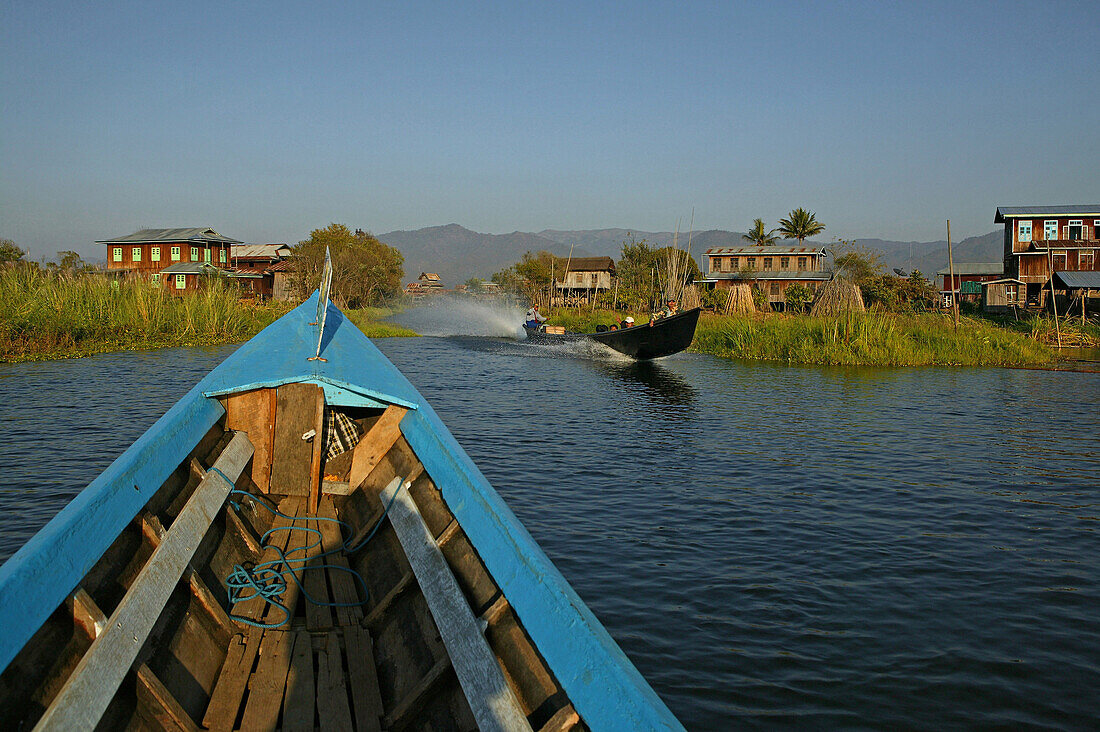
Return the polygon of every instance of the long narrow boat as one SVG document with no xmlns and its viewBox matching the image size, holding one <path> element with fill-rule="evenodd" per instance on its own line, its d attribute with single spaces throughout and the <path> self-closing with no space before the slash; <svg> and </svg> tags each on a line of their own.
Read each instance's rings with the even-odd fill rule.
<svg viewBox="0 0 1100 732">
<path fill-rule="evenodd" d="M 701 308 L 696 308 L 655 321 L 650 324 L 593 333 L 578 333 L 568 332 L 561 334 L 547 333 L 543 327 L 535 328 L 524 326 L 528 342 L 542 345 L 581 340 L 589 340 L 600 343 L 637 360 L 648 360 L 678 353 L 689 347 L 693 339 Z"/>
<path fill-rule="evenodd" d="M 0 569 L 0 729 L 400 730 L 405 729 L 681 729 L 678 722 L 526 531 L 417 391 L 342 313 L 318 293 L 247 343 L 204 378 Z"/>
</svg>

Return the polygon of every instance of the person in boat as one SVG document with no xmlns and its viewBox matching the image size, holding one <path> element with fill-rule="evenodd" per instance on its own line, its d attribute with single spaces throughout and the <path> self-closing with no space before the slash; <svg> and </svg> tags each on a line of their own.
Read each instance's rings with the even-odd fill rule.
<svg viewBox="0 0 1100 732">
<path fill-rule="evenodd" d="M 548 319 L 539 313 L 539 308 L 537 304 L 534 304 L 527 310 L 525 326 L 529 328 L 537 328 L 540 324 L 545 322 Z"/>
<path fill-rule="evenodd" d="M 666 318 L 676 314 L 678 310 L 677 304 L 675 300 L 668 300 L 665 307 L 661 310 L 653 315 L 650 322 L 651 326 L 655 322 L 663 318 Z"/>
<path fill-rule="evenodd" d="M 635 322 L 633 316 L 627 316 L 620 324 L 620 329 L 625 329 L 633 327 Z"/>
</svg>

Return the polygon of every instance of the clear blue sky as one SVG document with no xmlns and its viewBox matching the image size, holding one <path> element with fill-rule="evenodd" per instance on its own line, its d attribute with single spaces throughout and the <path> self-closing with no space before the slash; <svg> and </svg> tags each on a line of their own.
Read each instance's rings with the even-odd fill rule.
<svg viewBox="0 0 1100 732">
<path fill-rule="evenodd" d="M 813 210 L 827 227 L 825 238 L 878 237 L 901 240 L 942 239 L 947 217 L 955 239 L 990 231 L 996 205 L 1100 203 L 1100 2 L 972 3 L 384 3 L 65 3 L 0 0 L 0 232 L 40 257 L 65 248 L 103 256 L 90 242 L 148 227 L 209 225 L 245 242 L 294 241 L 333 221 L 381 232 L 456 222 L 483 232 L 620 227 L 668 231 L 695 212 L 695 227 L 745 230 L 757 216 L 772 224 L 797 205 Z"/>
</svg>

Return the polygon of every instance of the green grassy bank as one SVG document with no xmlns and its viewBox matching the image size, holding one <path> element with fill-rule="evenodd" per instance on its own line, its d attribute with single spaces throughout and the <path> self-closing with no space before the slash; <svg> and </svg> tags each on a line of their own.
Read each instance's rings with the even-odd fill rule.
<svg viewBox="0 0 1100 732">
<path fill-rule="evenodd" d="M 287 303 L 254 304 L 240 301 L 238 290 L 216 283 L 190 296 L 177 296 L 143 281 L 126 280 L 115 283 L 99 275 L 70 275 L 44 271 L 36 265 L 0 266 L 0 363 L 78 357 L 102 352 L 241 342 L 254 335 L 293 307 Z M 377 308 L 349 312 L 352 321 L 371 337 L 415 334 L 376 320 L 389 312 Z"/>
<path fill-rule="evenodd" d="M 790 316 L 706 316 L 701 319 L 692 350 L 731 358 L 812 364 L 893 366 L 953 365 L 958 366 L 1032 366 L 1050 363 L 1055 360 L 1055 352 L 1037 340 L 978 320 L 962 319 L 957 334 L 950 317 L 938 314 L 904 315 L 874 312 L 832 317 Z"/>
<path fill-rule="evenodd" d="M 1057 354 L 1038 338 L 1026 333 L 997 326 L 981 319 L 963 318 L 957 334 L 949 316 L 941 314 L 905 315 L 873 311 L 833 317 L 816 317 L 773 313 L 738 316 L 705 314 L 701 317 L 691 350 L 727 358 L 808 364 L 891 366 L 953 365 L 966 366 L 1034 366 L 1053 363 Z M 626 315 L 603 311 L 555 310 L 549 322 L 579 331 L 592 331 L 597 324 L 612 324 Z M 647 322 L 648 316 L 633 315 L 639 323 Z"/>
</svg>

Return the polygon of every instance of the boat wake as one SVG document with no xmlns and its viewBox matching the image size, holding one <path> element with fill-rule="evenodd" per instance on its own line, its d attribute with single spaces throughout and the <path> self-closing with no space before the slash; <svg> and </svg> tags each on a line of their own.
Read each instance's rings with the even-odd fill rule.
<svg viewBox="0 0 1100 732">
<path fill-rule="evenodd" d="M 394 316 L 390 320 L 397 324 L 411 329 L 422 335 L 443 337 L 454 336 L 472 336 L 510 338 L 522 340 L 524 336 L 522 326 L 526 311 L 517 306 L 458 297 L 439 296 Z"/>
</svg>

